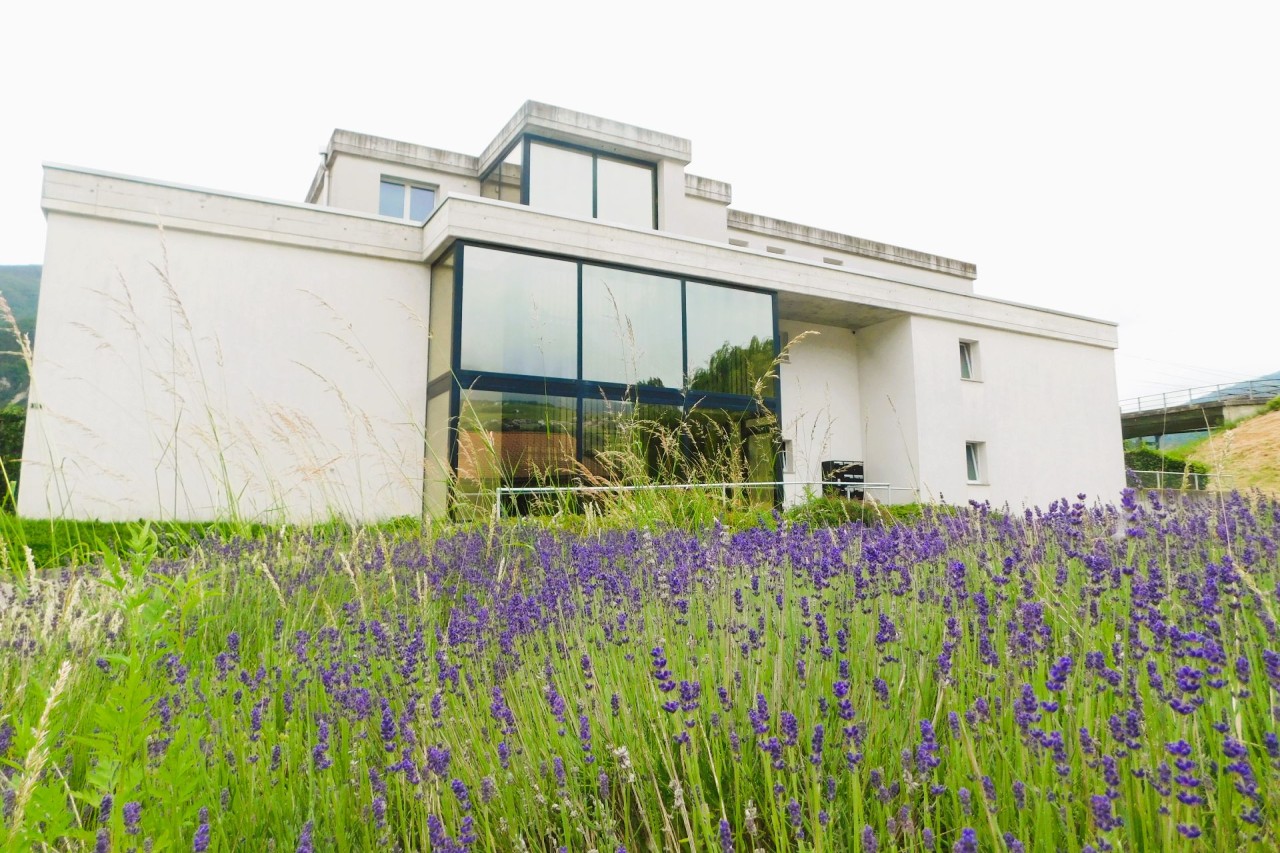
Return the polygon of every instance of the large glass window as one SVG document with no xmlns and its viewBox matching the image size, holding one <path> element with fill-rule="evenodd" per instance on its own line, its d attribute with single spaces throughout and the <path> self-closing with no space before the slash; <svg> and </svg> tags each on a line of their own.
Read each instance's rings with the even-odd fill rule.
<svg viewBox="0 0 1280 853">
<path fill-rule="evenodd" d="M 463 313 L 460 368 L 464 370 L 548 377 L 577 378 L 577 264 L 573 262 L 469 246 L 464 253 Z"/>
<path fill-rule="evenodd" d="M 589 218 L 594 215 L 593 190 L 593 159 L 592 154 L 576 150 L 534 142 L 530 144 L 529 206 L 557 214 Z"/>
<path fill-rule="evenodd" d="M 653 275 L 584 264 L 582 273 L 583 331 L 583 378 L 594 381 L 639 386 L 681 388 L 683 352 L 680 280 Z"/>
<path fill-rule="evenodd" d="M 775 299 L 768 294 L 651 273 L 473 245 L 459 245 L 432 270 L 431 423 L 441 415 L 437 396 L 447 387 L 458 417 L 449 454 L 456 474 L 458 494 L 478 507 L 489 506 L 496 487 L 542 485 L 575 481 L 644 482 L 686 480 L 709 482 L 772 481 L 775 467 L 777 398 L 774 384 L 754 385 L 772 366 Z M 448 330 L 441 327 L 461 298 L 461 322 L 451 346 Z M 451 376 L 437 374 L 438 365 L 455 353 Z M 767 488 L 746 497 L 773 500 L 773 491 Z"/>
<path fill-rule="evenodd" d="M 697 390 L 742 395 L 752 395 L 757 381 L 771 372 L 775 355 L 773 336 L 773 298 L 767 294 L 691 281 L 686 284 L 688 388 Z M 767 379 L 762 384 L 762 397 L 775 396 L 775 380 Z"/>
</svg>

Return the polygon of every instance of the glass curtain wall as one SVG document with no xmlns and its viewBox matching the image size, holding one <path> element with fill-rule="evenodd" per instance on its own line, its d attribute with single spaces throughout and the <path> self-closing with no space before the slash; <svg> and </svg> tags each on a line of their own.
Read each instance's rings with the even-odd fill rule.
<svg viewBox="0 0 1280 853">
<path fill-rule="evenodd" d="M 775 384 L 766 378 L 775 356 L 775 300 L 773 294 L 652 273 L 484 246 L 457 245 L 451 307 L 458 338 L 453 344 L 452 397 L 457 427 L 450 453 L 459 496 L 474 504 L 490 503 L 497 487 L 608 480 L 613 482 L 774 480 L 778 400 Z M 444 314 L 445 300 L 433 291 L 433 310 L 433 321 Z"/>
<path fill-rule="evenodd" d="M 481 196 L 521 204 L 559 215 L 599 219 L 617 224 L 646 229 L 657 229 L 656 186 L 656 168 L 654 164 L 608 154 L 580 146 L 525 135 L 517 140 L 499 162 L 481 180 Z"/>
</svg>

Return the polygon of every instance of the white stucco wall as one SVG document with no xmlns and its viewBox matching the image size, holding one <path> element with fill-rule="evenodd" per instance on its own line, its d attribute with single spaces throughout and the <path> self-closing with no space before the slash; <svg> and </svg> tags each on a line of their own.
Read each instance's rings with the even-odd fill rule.
<svg viewBox="0 0 1280 853">
<path fill-rule="evenodd" d="M 49 211 L 48 238 L 38 317 L 39 327 L 18 510 L 26 517 L 205 519 L 235 515 L 256 519 L 376 518 L 421 512 L 428 304 L 427 267 L 420 262 L 268 241 L 197 231 L 182 223 L 163 231 L 154 225 Z M 212 199 L 192 193 L 157 189 L 149 204 L 195 217 Z M 80 190 L 103 200 L 108 184 L 72 175 Z M 47 179 L 46 204 L 62 191 Z M 134 196 L 151 188 L 128 185 Z"/>
<path fill-rule="evenodd" d="M 857 348 L 854 334 L 849 329 L 781 319 L 780 330 L 793 341 L 788 351 L 788 361 L 780 365 L 779 371 L 782 409 L 781 430 L 783 439 L 790 442 L 792 471 L 783 475 L 788 483 L 814 482 L 821 479 L 823 460 L 862 461 L 863 455 Z M 786 490 L 788 503 L 802 500 L 817 488 L 800 485 Z"/>
<path fill-rule="evenodd" d="M 1092 499 L 1116 501 L 1123 486 L 1123 459 L 1113 349 L 916 316 L 910 320 L 913 339 L 922 490 L 925 496 L 952 503 L 989 499 L 996 506 L 1046 506 L 1055 499 L 1085 493 Z M 983 442 L 985 459 L 982 486 L 967 483 L 965 442 Z M 977 382 L 960 378 L 959 341 L 974 341 L 977 358 Z"/>
<path fill-rule="evenodd" d="M 886 483 L 894 488 L 889 493 L 873 492 L 871 496 L 886 503 L 906 503 L 929 498 L 920 494 L 919 426 L 916 403 L 915 348 L 910 317 L 904 316 L 858 330 L 856 337 L 859 388 L 862 406 L 859 427 L 863 437 L 865 476 L 868 483 Z"/>
</svg>

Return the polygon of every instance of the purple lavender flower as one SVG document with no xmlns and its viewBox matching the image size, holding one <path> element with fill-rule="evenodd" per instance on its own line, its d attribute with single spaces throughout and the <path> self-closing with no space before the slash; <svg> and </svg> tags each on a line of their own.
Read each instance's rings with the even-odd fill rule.
<svg viewBox="0 0 1280 853">
<path fill-rule="evenodd" d="M 961 835 L 953 847 L 953 853 L 977 853 L 978 849 L 976 831 L 971 828 L 963 828 Z"/>
<path fill-rule="evenodd" d="M 427 747 L 427 757 L 426 770 L 437 777 L 444 778 L 448 772 L 451 761 L 451 751 L 444 743 Z"/>
<path fill-rule="evenodd" d="M 109 822 L 113 807 L 113 797 L 109 794 L 105 794 L 102 798 L 100 803 L 98 820 L 99 824 L 106 824 Z"/>
<path fill-rule="evenodd" d="M 731 825 L 727 819 L 722 818 L 719 827 L 719 837 L 721 853 L 734 853 L 735 848 Z"/>
<path fill-rule="evenodd" d="M 199 824 L 193 839 L 193 853 L 205 853 L 208 849 L 210 842 L 210 826 L 208 820 L 208 808 L 202 807 L 199 812 Z"/>
<path fill-rule="evenodd" d="M 794 715 L 787 711 L 782 711 L 780 715 L 780 731 L 782 735 L 782 742 L 784 746 L 793 746 L 798 742 L 799 728 L 797 719 Z"/>
<path fill-rule="evenodd" d="M 98 830 L 95 843 L 94 853 L 109 853 L 110 849 L 110 831 L 104 827 Z"/>
<path fill-rule="evenodd" d="M 451 780 L 450 787 L 456 798 L 462 811 L 466 812 L 471 810 L 471 802 L 468 789 L 462 780 L 455 778 Z"/>
<path fill-rule="evenodd" d="M 870 825 L 864 825 L 861 836 L 862 849 L 863 853 L 875 853 L 878 849 L 878 843 L 876 835 L 873 829 Z"/>
<path fill-rule="evenodd" d="M 1095 823 L 1099 831 L 1104 833 L 1120 827 L 1123 821 L 1112 814 L 1112 802 L 1110 797 L 1103 795 L 1093 795 L 1090 800 L 1091 808 Z"/>
<path fill-rule="evenodd" d="M 304 824 L 301 832 L 298 845 L 296 849 L 296 853 L 314 853 L 314 849 L 312 836 L 313 830 L 313 822 L 309 821 Z"/>
<path fill-rule="evenodd" d="M 930 720 L 920 720 L 921 742 L 916 751 L 916 767 L 922 773 L 928 773 L 940 765 L 941 761 L 937 756 L 938 746 L 934 728 Z"/>
<path fill-rule="evenodd" d="M 327 720 L 321 719 L 318 724 L 317 731 L 317 743 L 312 747 L 313 765 L 318 772 L 328 769 L 333 763 L 328 753 L 329 741 L 329 726 Z"/>
<path fill-rule="evenodd" d="M 142 808 L 140 803 L 136 801 L 129 801 L 124 804 L 122 808 L 122 816 L 127 834 L 134 835 L 139 834 L 141 814 Z"/>
</svg>

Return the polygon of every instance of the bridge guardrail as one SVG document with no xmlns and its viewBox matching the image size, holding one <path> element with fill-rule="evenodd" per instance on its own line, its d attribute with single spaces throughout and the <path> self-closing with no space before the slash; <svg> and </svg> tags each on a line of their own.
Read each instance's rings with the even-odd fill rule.
<svg viewBox="0 0 1280 853">
<path fill-rule="evenodd" d="M 1264 403 L 1280 394 L 1280 379 L 1263 379 L 1234 383 L 1203 386 L 1177 391 L 1129 398 L 1119 401 L 1121 414 L 1129 414 L 1147 411 L 1155 411 L 1200 403 Z"/>
</svg>

